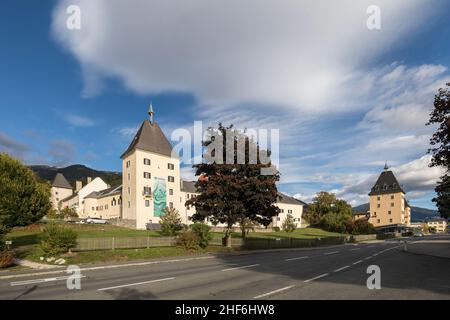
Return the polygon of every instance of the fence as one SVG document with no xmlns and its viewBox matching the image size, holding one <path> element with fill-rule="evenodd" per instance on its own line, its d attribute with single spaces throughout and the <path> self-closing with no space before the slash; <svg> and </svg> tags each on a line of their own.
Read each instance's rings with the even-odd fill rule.
<svg viewBox="0 0 450 320">
<path fill-rule="evenodd" d="M 85 251 L 104 250 L 127 249 L 149 248 L 156 247 L 168 247 L 176 245 L 176 238 L 172 237 L 128 237 L 124 238 L 116 237 L 109 238 L 82 238 L 78 239 L 76 248 L 74 248 L 74 251 Z"/>
<path fill-rule="evenodd" d="M 87 251 L 104 250 L 127 249 L 151 248 L 158 247 L 170 247 L 176 245 L 176 237 L 125 237 L 127 238 L 114 237 L 110 238 L 82 238 L 78 239 L 76 248 L 72 251 Z M 295 238 L 248 238 L 244 239 L 238 238 L 231 238 L 232 246 L 248 249 L 265 249 L 288 248 L 294 248 L 311 247 L 342 244 L 346 242 L 346 237 L 332 237 L 328 238 L 299 239 Z M 210 246 L 223 246 L 222 238 L 214 237 L 210 242 Z"/>
</svg>

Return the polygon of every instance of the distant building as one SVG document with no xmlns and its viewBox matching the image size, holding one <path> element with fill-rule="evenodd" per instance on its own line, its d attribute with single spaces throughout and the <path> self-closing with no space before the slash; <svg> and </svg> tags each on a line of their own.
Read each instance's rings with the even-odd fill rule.
<svg viewBox="0 0 450 320">
<path fill-rule="evenodd" d="M 407 194 L 397 180 L 393 172 L 389 170 L 386 163 L 384 170 L 379 177 L 369 194 L 370 202 L 369 200 L 370 210 L 369 222 L 377 228 L 381 228 L 387 231 L 395 231 L 410 226 L 411 220 L 411 210 L 405 196 Z"/>
<path fill-rule="evenodd" d="M 60 201 L 73 195 L 73 191 L 72 187 L 63 174 L 59 173 L 55 176 L 55 177 L 52 183 L 51 192 L 51 202 L 54 210 L 58 211 L 59 209 Z"/>
<path fill-rule="evenodd" d="M 88 182 L 83 188 L 82 181 L 76 181 L 77 188 L 76 186 L 76 192 L 69 196 L 61 200 L 59 205 L 60 209 L 67 208 L 74 209 L 77 213 L 79 217 L 83 218 L 88 217 L 86 213 L 85 206 L 84 207 L 85 202 L 85 198 L 93 192 L 96 192 L 104 190 L 108 188 L 108 185 L 100 178 L 98 177 L 94 179 L 88 178 Z"/>
<path fill-rule="evenodd" d="M 447 220 L 443 218 L 436 218 L 428 220 L 426 222 L 428 228 L 434 228 L 437 233 L 441 233 L 446 232 L 447 226 Z"/>
</svg>

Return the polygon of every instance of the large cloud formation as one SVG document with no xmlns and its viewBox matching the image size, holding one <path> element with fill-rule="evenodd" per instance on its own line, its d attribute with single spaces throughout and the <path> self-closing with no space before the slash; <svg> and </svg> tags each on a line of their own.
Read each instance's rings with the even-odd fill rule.
<svg viewBox="0 0 450 320">
<path fill-rule="evenodd" d="M 356 92 L 354 86 L 347 86 L 348 82 L 361 77 L 361 67 L 366 65 L 401 39 L 405 40 L 410 31 L 421 26 L 431 13 L 427 1 L 419 0 L 376 1 L 382 13 L 382 30 L 369 31 L 366 25 L 368 7 L 375 3 L 366 0 L 314 1 L 287 0 L 283 1 L 261 0 L 192 0 L 186 1 L 164 0 L 61 0 L 54 10 L 52 29 L 55 38 L 81 62 L 85 83 L 84 96 L 96 95 L 102 87 L 102 79 L 109 76 L 118 79 L 128 88 L 138 93 L 156 93 L 166 91 L 179 91 L 193 93 L 202 104 L 228 106 L 244 103 L 259 103 L 283 105 L 303 110 L 326 111 L 353 107 L 341 99 Z M 76 3 L 81 9 L 81 30 L 66 29 L 67 7 Z M 360 91 L 370 90 L 370 78 L 364 77 L 360 82 Z"/>
</svg>

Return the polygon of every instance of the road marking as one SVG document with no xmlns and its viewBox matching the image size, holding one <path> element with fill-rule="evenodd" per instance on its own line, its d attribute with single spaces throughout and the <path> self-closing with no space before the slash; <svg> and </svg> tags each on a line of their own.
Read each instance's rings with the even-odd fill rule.
<svg viewBox="0 0 450 320">
<path fill-rule="evenodd" d="M 345 266 L 341 268 L 335 270 L 332 272 L 339 272 L 346 269 L 350 267 L 348 264 L 347 266 Z"/>
<path fill-rule="evenodd" d="M 332 252 L 324 253 L 324 255 L 330 255 L 335 254 L 340 252 L 338 251 L 334 251 Z"/>
<path fill-rule="evenodd" d="M 269 296 L 280 292 L 288 290 L 296 286 L 293 285 L 291 286 L 290 286 L 279 289 L 254 297 L 254 299 L 257 299 Z"/>
<path fill-rule="evenodd" d="M 306 256 L 302 256 L 304 257 L 300 257 L 287 259 L 284 261 L 293 261 L 302 259 L 306 259 L 310 257 Z"/>
<path fill-rule="evenodd" d="M 364 260 L 368 260 L 372 258 L 373 257 L 368 257 L 364 258 Z"/>
<path fill-rule="evenodd" d="M 77 278 L 79 279 L 84 278 L 86 277 L 82 275 L 80 276 L 72 276 L 56 277 L 52 278 L 38 279 L 25 281 L 11 282 L 10 285 L 13 286 L 17 286 L 33 284 L 44 283 L 59 281 L 63 281 L 69 279 L 69 278 L 73 279 Z"/>
<path fill-rule="evenodd" d="M 351 249 L 350 251 L 354 251 L 362 249 L 360 248 L 353 248 L 355 249 Z"/>
<path fill-rule="evenodd" d="M 355 262 L 352 264 L 354 265 L 364 262 L 361 260 L 359 260 Z"/>
<path fill-rule="evenodd" d="M 111 287 L 98 289 L 98 291 L 105 291 L 110 290 L 127 287 L 136 286 L 153 283 L 165 281 L 172 280 L 176 278 L 171 277 L 173 278 L 169 278 L 154 280 L 143 282 L 136 283 L 123 285 Z"/>
<path fill-rule="evenodd" d="M 102 266 L 94 267 L 81 268 L 80 271 L 93 271 L 107 269 L 111 269 L 127 267 L 144 266 L 157 264 L 170 263 L 186 262 L 200 260 L 215 259 L 215 256 L 206 256 L 204 257 L 189 258 L 168 260 L 150 261 L 144 262 L 123 264 Z M 0 276 L 0 280 L 8 279 L 13 278 L 17 278 L 37 276 L 42 276 L 52 274 L 64 273 L 68 272 L 64 269 L 62 270 L 58 270 L 42 272 L 12 275 L 4 276 Z"/>
<path fill-rule="evenodd" d="M 258 264 L 252 264 L 254 265 L 250 265 L 239 267 L 231 268 L 220 270 L 223 271 L 229 271 L 241 269 L 255 267 L 260 265 Z"/>
<path fill-rule="evenodd" d="M 306 283 L 319 279 L 325 277 L 329 275 L 330 274 L 326 273 L 321 275 L 320 275 L 310 279 L 303 281 Z"/>
</svg>

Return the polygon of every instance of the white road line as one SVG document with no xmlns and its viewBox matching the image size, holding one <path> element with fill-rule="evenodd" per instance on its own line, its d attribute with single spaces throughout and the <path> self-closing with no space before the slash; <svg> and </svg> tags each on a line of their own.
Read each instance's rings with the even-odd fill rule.
<svg viewBox="0 0 450 320">
<path fill-rule="evenodd" d="M 342 267 L 333 271 L 334 272 L 339 272 L 346 269 L 350 267 L 349 265 Z"/>
<path fill-rule="evenodd" d="M 229 271 L 241 269 L 255 267 L 260 265 L 258 264 L 252 264 L 254 265 L 250 265 L 238 267 L 225 269 L 221 270 L 222 271 Z"/>
<path fill-rule="evenodd" d="M 368 260 L 372 258 L 373 257 L 368 257 L 364 258 L 364 260 Z"/>
<path fill-rule="evenodd" d="M 307 256 L 302 256 L 304 257 L 299 257 L 287 259 L 284 260 L 286 261 L 292 261 L 304 259 L 310 258 Z"/>
<path fill-rule="evenodd" d="M 137 286 L 147 284 L 159 282 L 171 280 L 176 279 L 174 278 L 167 278 L 163 279 L 153 280 L 149 281 L 136 283 L 123 285 L 111 287 L 98 289 L 98 291 L 105 291 L 110 290 L 127 287 L 133 286 Z"/>
<path fill-rule="evenodd" d="M 114 265 L 108 265 L 104 266 L 92 267 L 81 268 L 80 271 L 94 271 L 99 270 L 120 268 L 127 267 L 143 266 L 159 264 L 170 263 L 188 262 L 193 261 L 200 260 L 215 259 L 215 256 L 204 256 L 206 257 L 201 257 L 178 259 L 166 260 L 152 261 L 133 263 Z M 64 269 L 58 270 L 42 272 L 34 273 L 20 274 L 16 275 L 0 276 L 0 280 L 8 279 L 13 278 L 27 277 L 38 276 L 42 276 L 52 274 L 64 273 L 68 272 Z"/>
<path fill-rule="evenodd" d="M 258 299 L 272 295 L 277 293 L 291 289 L 291 288 L 296 287 L 293 285 L 291 286 L 290 286 L 279 289 L 254 297 L 254 299 Z"/>
<path fill-rule="evenodd" d="M 310 279 L 303 281 L 306 283 L 319 279 L 325 277 L 329 275 L 330 274 L 326 273 L 321 275 L 320 275 Z"/>
<path fill-rule="evenodd" d="M 65 276 L 63 277 L 56 277 L 52 278 L 38 279 L 25 281 L 11 282 L 10 285 L 13 286 L 19 286 L 32 284 L 45 283 L 58 281 L 62 281 L 66 280 L 70 278 L 74 279 L 77 278 L 85 278 L 85 276 Z"/>
<path fill-rule="evenodd" d="M 351 249 L 350 251 L 354 251 L 362 249 L 360 248 L 353 248 L 355 249 Z"/>
<path fill-rule="evenodd" d="M 332 252 L 324 253 L 324 255 L 330 255 L 335 254 L 340 252 L 338 251 L 334 251 Z"/>
<path fill-rule="evenodd" d="M 364 262 L 361 260 L 359 260 L 355 262 L 352 264 L 354 265 Z"/>
</svg>

